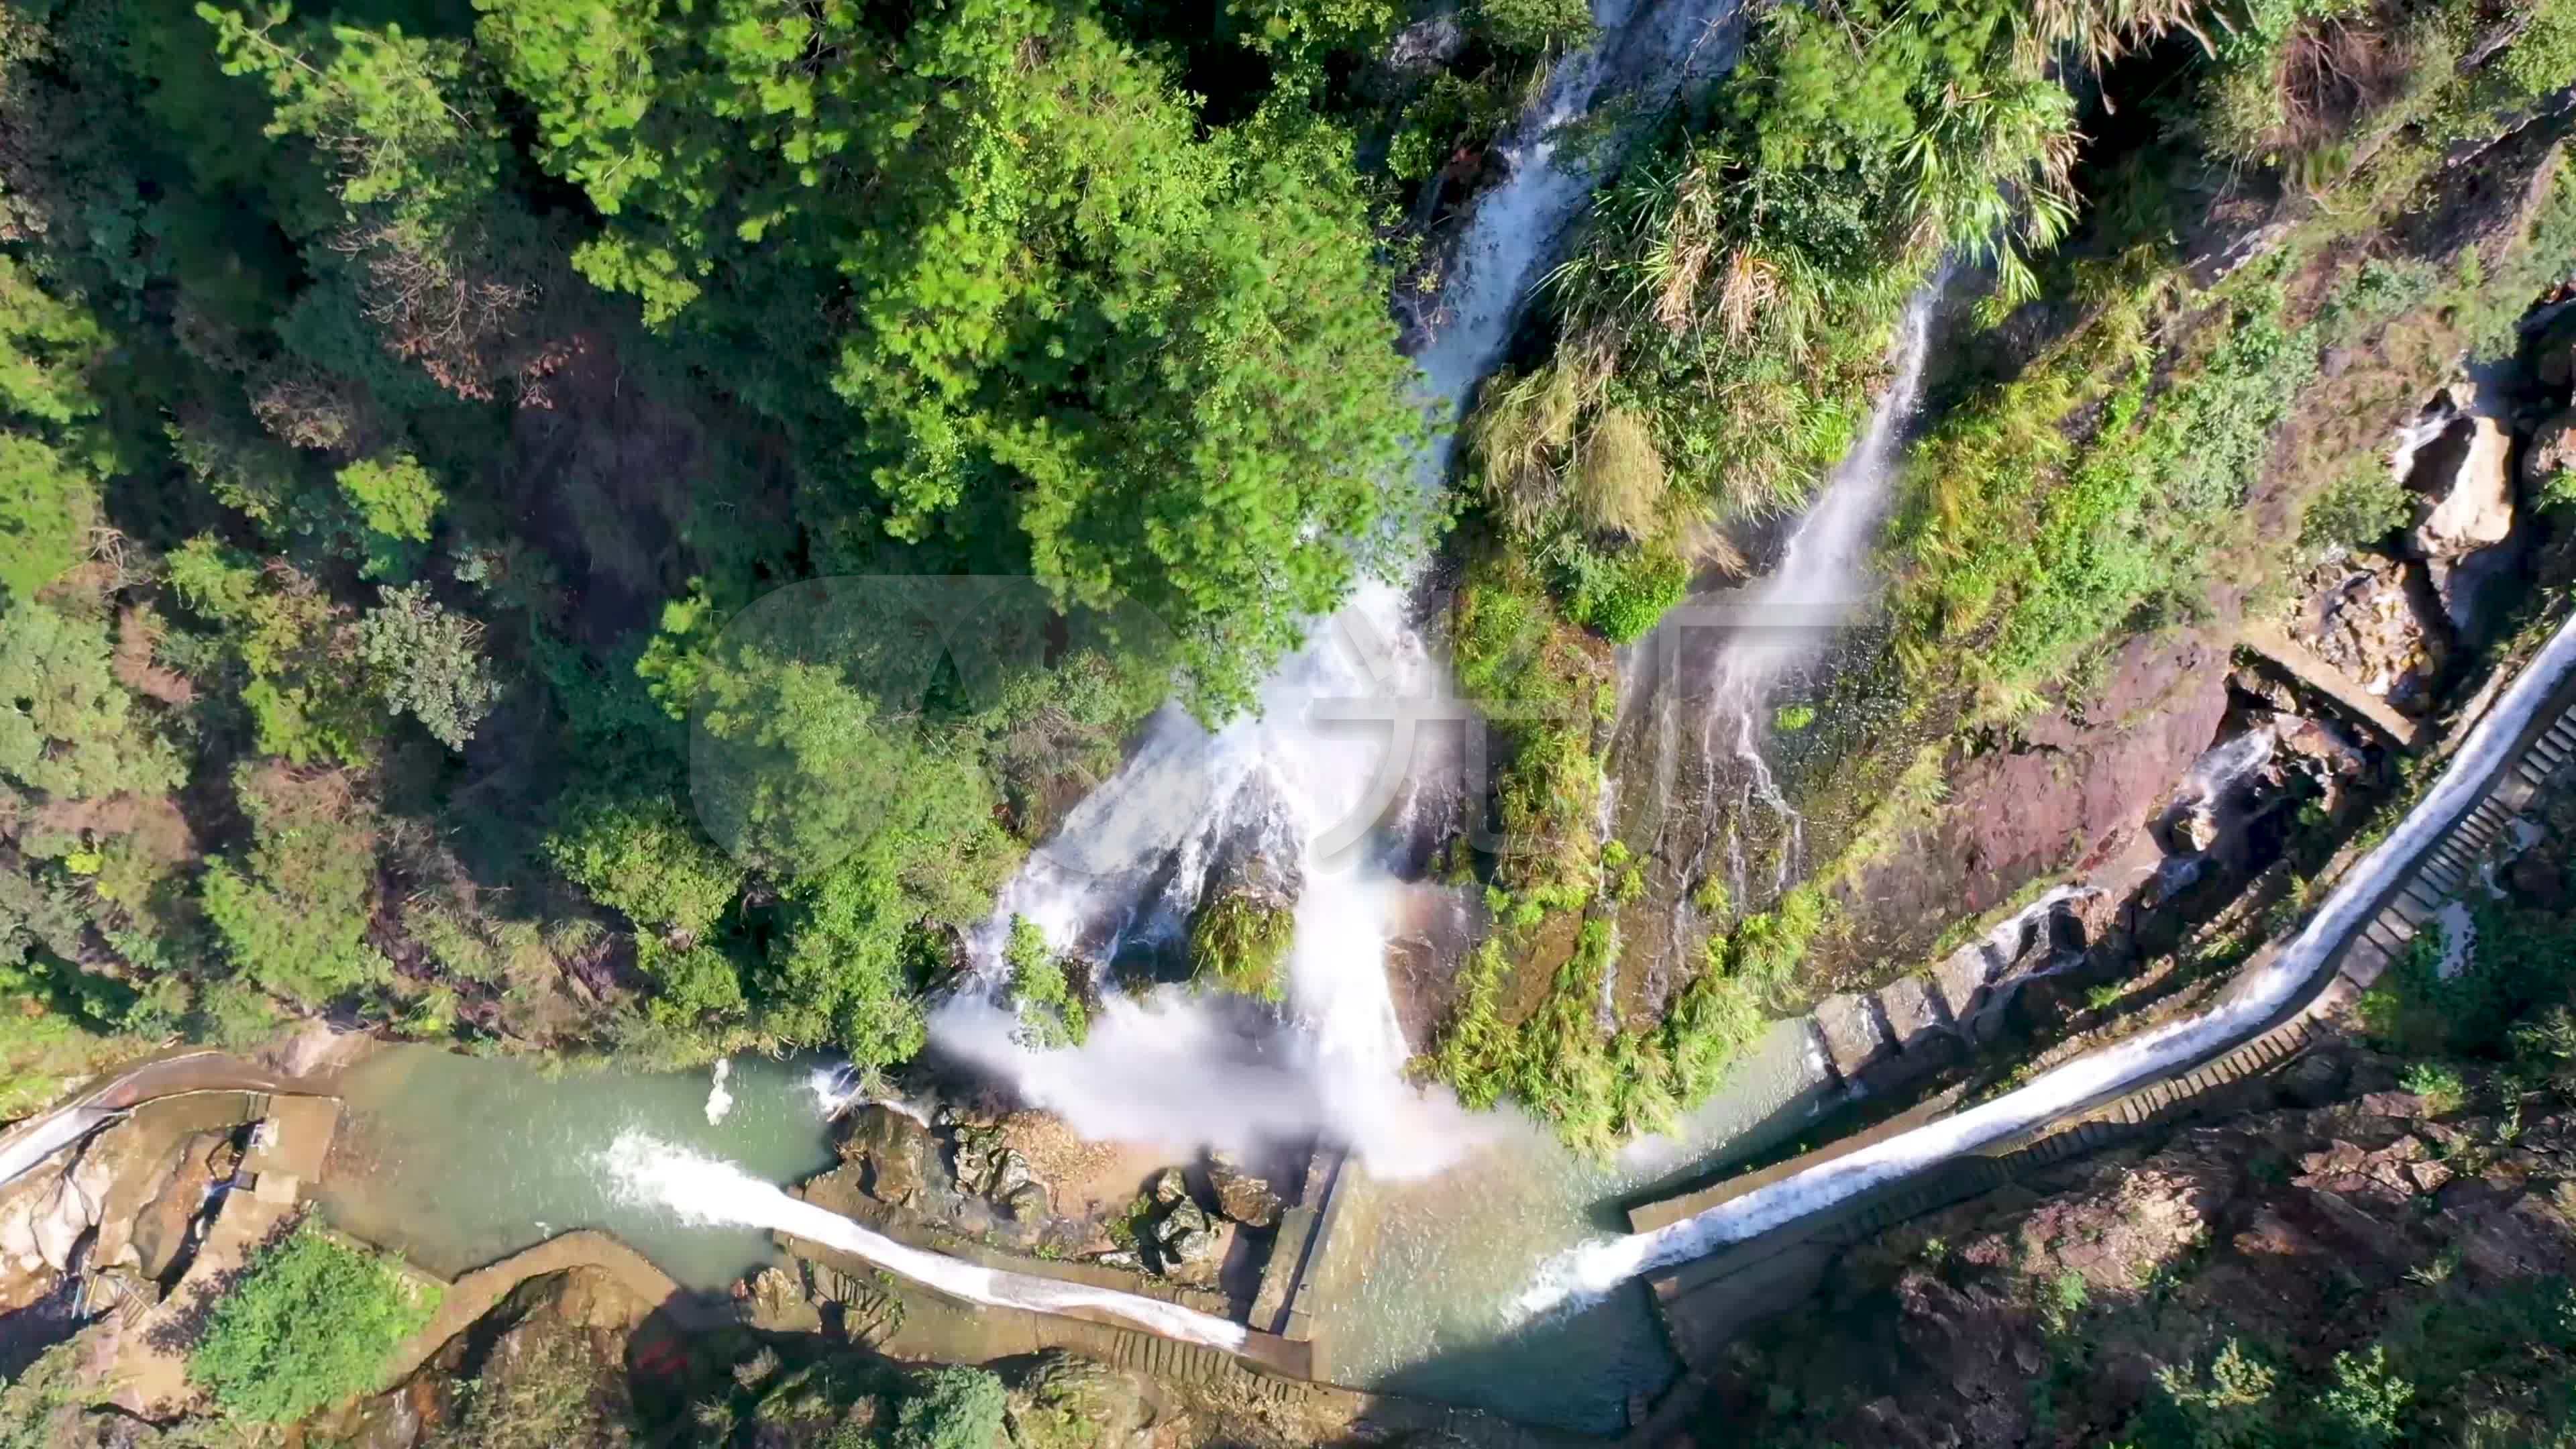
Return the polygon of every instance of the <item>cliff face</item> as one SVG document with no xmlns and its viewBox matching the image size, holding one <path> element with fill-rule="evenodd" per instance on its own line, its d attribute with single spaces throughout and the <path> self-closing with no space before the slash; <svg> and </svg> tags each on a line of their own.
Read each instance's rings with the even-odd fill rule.
<svg viewBox="0 0 2576 1449">
<path fill-rule="evenodd" d="M 2450 1083 L 2406 1075 L 2429 1092 L 2403 1091 L 2398 1061 L 2348 1043 L 2301 1063 L 2282 1084 L 2282 1106 L 2070 1167 L 2057 1177 L 1925 1218 L 1844 1257 L 1810 1305 L 1739 1343 L 1705 1406 L 1699 1443 L 1950 1445 L 2429 1443 L 2564 1443 L 2576 1387 L 2576 1105 L 2563 1090 L 2479 1092 L 2484 1111 L 2463 1110 Z"/>
</svg>

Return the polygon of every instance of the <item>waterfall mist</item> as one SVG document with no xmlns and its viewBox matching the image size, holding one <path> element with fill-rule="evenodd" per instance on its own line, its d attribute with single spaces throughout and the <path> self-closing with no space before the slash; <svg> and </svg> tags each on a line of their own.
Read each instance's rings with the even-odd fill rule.
<svg viewBox="0 0 2576 1449">
<path fill-rule="evenodd" d="M 946 1294 L 975 1303 L 1054 1314 L 1087 1312 L 1112 1316 L 1163 1336 L 1240 1353 L 1249 1338 L 1244 1326 L 1148 1297 L 1004 1270 L 986 1268 L 905 1245 L 818 1206 L 801 1201 L 734 1164 L 681 1148 L 640 1131 L 622 1132 L 598 1161 L 622 1196 L 663 1206 L 686 1222 L 745 1226 L 785 1233 L 859 1257 Z"/>
</svg>

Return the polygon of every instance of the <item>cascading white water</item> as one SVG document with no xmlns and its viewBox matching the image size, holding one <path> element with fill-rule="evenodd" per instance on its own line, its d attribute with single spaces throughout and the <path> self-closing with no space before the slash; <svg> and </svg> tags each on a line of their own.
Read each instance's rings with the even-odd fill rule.
<svg viewBox="0 0 2576 1449">
<path fill-rule="evenodd" d="M 1295 870 L 1300 885 L 1288 971 L 1292 1029 L 1248 1034 L 1229 1006 L 1163 992 L 1154 1001 L 1109 1000 L 1080 1048 L 1034 1050 L 991 990 L 947 1002 L 931 1016 L 932 1041 L 947 1053 L 1001 1077 L 1085 1134 L 1190 1146 L 1323 1136 L 1343 1143 L 1386 1176 L 1435 1170 L 1475 1136 L 1461 1111 L 1405 1082 L 1408 1051 L 1385 974 L 1394 886 L 1366 845 L 1376 827 L 1401 820 L 1448 752 L 1434 725 L 1466 716 L 1409 620 L 1405 590 L 1370 581 L 1260 688 L 1258 715 L 1210 733 L 1172 707 L 1158 715 L 1124 768 L 1079 805 L 1007 888 L 973 946 L 989 986 L 999 986 L 1011 917 L 1026 916 L 1056 946 L 1110 959 L 1121 939 L 1171 937 L 1212 885 L 1211 873 L 1252 844 Z M 1708 40 L 1733 0 L 1626 0 L 1598 0 L 1599 43 L 1556 64 L 1542 100 L 1496 151 L 1509 177 L 1478 200 L 1455 251 L 1420 362 L 1425 411 L 1443 427 L 1418 461 L 1412 486 L 1436 491 L 1450 462 L 1449 428 L 1501 353 L 1523 300 L 1596 183 L 1605 145 L 1575 145 L 1575 125 L 1623 90 L 1648 114 L 1724 57 Z"/>
<path fill-rule="evenodd" d="M 1653 1232 L 1600 1241 L 1573 1250 L 1543 1267 L 1519 1304 L 1531 1314 L 1594 1298 L 1634 1276 L 1699 1256 L 2056 1118 L 2071 1110 L 2150 1082 L 2251 1032 L 2290 1003 L 2332 960 L 2338 947 L 2363 924 L 2416 858 L 2472 806 L 2543 704 L 2576 670 L 2576 617 L 2564 623 L 2471 733 L 2435 787 L 2388 837 L 2353 869 L 2304 928 L 2278 955 L 2232 989 L 2224 1004 L 2198 1017 L 2165 1027 L 2050 1071 L 2023 1088 L 1941 1121 L 1877 1142 Z"/>
<path fill-rule="evenodd" d="M 640 1131 L 622 1132 L 601 1156 L 601 1164 L 624 1195 L 660 1205 L 688 1222 L 745 1226 L 790 1234 L 859 1257 L 953 1297 L 985 1305 L 1056 1314 L 1089 1311 L 1111 1315 L 1170 1338 L 1240 1353 L 1249 1339 L 1244 1326 L 1154 1298 L 972 1264 L 907 1246 L 819 1206 L 804 1202 L 733 1164 L 667 1143 Z"/>
<path fill-rule="evenodd" d="M 1704 725 L 1703 751 L 1713 762 L 1721 731 L 1744 772 L 1747 804 L 1758 801 L 1780 818 L 1788 833 L 1778 863 L 1775 891 L 1793 880 L 1803 844 L 1803 820 L 1782 795 L 1761 745 L 1767 726 L 1763 710 L 1780 677 L 1813 655 L 1868 597 L 1864 576 L 1879 522 L 1887 504 L 1904 429 L 1920 403 L 1932 313 L 1942 288 L 1938 279 L 1918 292 L 1903 312 L 1892 348 L 1892 376 L 1859 437 L 1832 472 L 1819 499 L 1800 522 L 1774 571 L 1748 592 L 1741 605 L 1743 623 L 1729 638 L 1719 662 L 1713 710 Z M 1732 881 L 1739 901 L 1744 899 L 1741 878 Z"/>
</svg>

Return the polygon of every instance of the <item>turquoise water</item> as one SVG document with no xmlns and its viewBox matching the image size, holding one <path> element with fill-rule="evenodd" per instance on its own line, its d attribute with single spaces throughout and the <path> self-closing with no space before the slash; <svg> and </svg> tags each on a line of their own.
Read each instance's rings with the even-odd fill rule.
<svg viewBox="0 0 2576 1449">
<path fill-rule="evenodd" d="M 1786 1023 L 1749 1055 L 1718 1099 L 1690 1117 L 1678 1138 L 1640 1144 L 1612 1163 L 1572 1155 L 1515 1113 L 1485 1119 L 1493 1135 L 1441 1175 L 1413 1182 L 1376 1182 L 1350 1168 L 1351 1200 L 1317 1284 L 1322 1368 L 1331 1380 L 1486 1408 L 1526 1420 L 1598 1432 L 1618 1429 L 1630 1394 L 1660 1392 L 1675 1368 L 1637 1283 L 1576 1314 L 1531 1322 L 1512 1305 L 1553 1259 L 1583 1242 L 1624 1232 L 1621 1203 L 1724 1156 L 1738 1155 L 1810 1120 L 1819 1091 L 1803 1028 Z M 349 1112 L 320 1199 L 334 1223 L 450 1277 L 574 1228 L 602 1228 L 631 1244 L 687 1286 L 714 1292 L 779 1256 L 764 1232 L 681 1223 L 662 1207 L 621 1197 L 601 1157 L 620 1134 L 633 1128 L 784 1185 L 833 1164 L 822 1108 L 810 1084 L 816 1063 L 735 1058 L 725 1085 L 733 1101 L 721 1124 L 707 1120 L 710 1073 L 548 1072 L 518 1061 L 402 1045 L 370 1057 L 342 1080 Z"/>
<path fill-rule="evenodd" d="M 573 1228 L 603 1228 L 634 1246 L 686 1286 L 713 1291 L 777 1256 L 765 1233 L 683 1224 L 659 1207 L 620 1200 L 598 1159 L 622 1129 L 640 1128 L 672 1143 L 729 1160 L 769 1181 L 785 1183 L 819 1172 L 834 1161 L 819 1103 L 808 1085 L 811 1064 L 735 1058 L 725 1085 L 734 1102 L 720 1125 L 707 1121 L 710 1073 L 545 1072 L 512 1059 L 472 1057 L 424 1047 L 402 1045 L 369 1058 L 346 1076 L 341 1087 L 349 1110 L 320 1201 L 333 1221 L 354 1234 L 399 1250 L 433 1271 L 452 1276 Z"/>
<path fill-rule="evenodd" d="M 1675 1136 L 1637 1142 L 1611 1162 L 1581 1157 L 1517 1116 L 1503 1134 L 1440 1175 L 1412 1182 L 1378 1182 L 1358 1173 L 1316 1284 L 1322 1364 L 1333 1381 L 1491 1409 L 1514 1418 L 1595 1433 L 1617 1432 L 1632 1394 L 1658 1395 L 1678 1371 L 1641 1282 L 1627 1282 L 1588 1307 L 1534 1319 L 1517 1303 L 1571 1248 L 1628 1233 L 1624 1205 L 1704 1180 L 1717 1164 L 1772 1145 L 1807 1125 L 1827 1098 L 1803 1019 L 1780 1024 L 1744 1057 L 1717 1096 L 1686 1119 Z"/>
</svg>

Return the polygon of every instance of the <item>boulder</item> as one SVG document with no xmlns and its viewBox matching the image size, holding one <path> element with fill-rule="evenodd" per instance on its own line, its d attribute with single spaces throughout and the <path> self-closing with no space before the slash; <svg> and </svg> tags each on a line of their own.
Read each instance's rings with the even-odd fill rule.
<svg viewBox="0 0 2576 1449">
<path fill-rule="evenodd" d="M 1219 1221 L 1194 1202 L 1185 1201 L 1172 1207 L 1151 1229 L 1158 1270 L 1175 1280 L 1190 1283 L 1212 1283 L 1232 1238 L 1233 1225 Z"/>
<path fill-rule="evenodd" d="M 1400 75 L 1426 75 L 1448 66 L 1465 48 L 1467 33 L 1462 18 L 1456 10 L 1447 10 L 1424 17 L 1400 30 L 1390 43 L 1386 59 L 1387 68 Z"/>
<path fill-rule="evenodd" d="M 2419 716 L 2433 707 L 2436 686 L 2449 652 L 2449 624 L 2443 605 L 2423 575 L 2424 565 L 2375 554 L 2364 554 L 2319 568 L 2301 582 L 2310 600 L 2294 630 L 2328 662 L 2402 713 Z"/>
<path fill-rule="evenodd" d="M 1219 1207 L 1226 1217 L 1250 1227 L 1264 1228 L 1276 1225 L 1283 1209 L 1282 1199 L 1266 1180 L 1244 1171 L 1230 1153 L 1211 1153 L 1209 1174 Z"/>
<path fill-rule="evenodd" d="M 2181 814 L 2174 825 L 2174 842 L 2181 851 L 2194 854 L 2205 853 L 2217 842 L 2221 831 L 2218 816 L 2211 802 L 2204 800 L 2195 803 Z"/>
<path fill-rule="evenodd" d="M 1008 1149 L 1003 1146 L 999 1133 L 988 1127 L 959 1125 L 952 1147 L 952 1168 L 959 1188 L 971 1196 L 983 1196 L 991 1192 L 997 1179 L 1002 1158 Z"/>
<path fill-rule="evenodd" d="M 2452 560 L 2504 541 L 2514 525 L 2513 479 L 2510 467 L 2514 437 L 2507 416 L 2482 393 L 2462 383 L 2443 390 L 2402 432 L 2394 461 L 2400 482 L 2423 498 L 2429 507 L 2409 536 L 2416 553 L 2428 560 Z"/>
<path fill-rule="evenodd" d="M 1030 1165 L 1024 1154 L 1013 1148 L 1005 1148 L 994 1157 L 990 1183 L 985 1191 L 997 1202 L 1013 1198 L 1022 1189 L 1036 1184 Z"/>
<path fill-rule="evenodd" d="M 870 1103 L 846 1115 L 836 1147 L 844 1161 L 863 1166 L 867 1191 L 871 1197 L 894 1206 L 909 1203 L 921 1190 L 932 1145 L 928 1130 L 918 1119 L 883 1104 Z"/>
<path fill-rule="evenodd" d="M 1014 1220 L 1024 1225 L 1042 1221 L 1052 1214 L 1051 1194 L 1045 1184 L 1034 1180 L 1024 1180 L 1000 1198 L 1001 1204 Z"/>
</svg>

